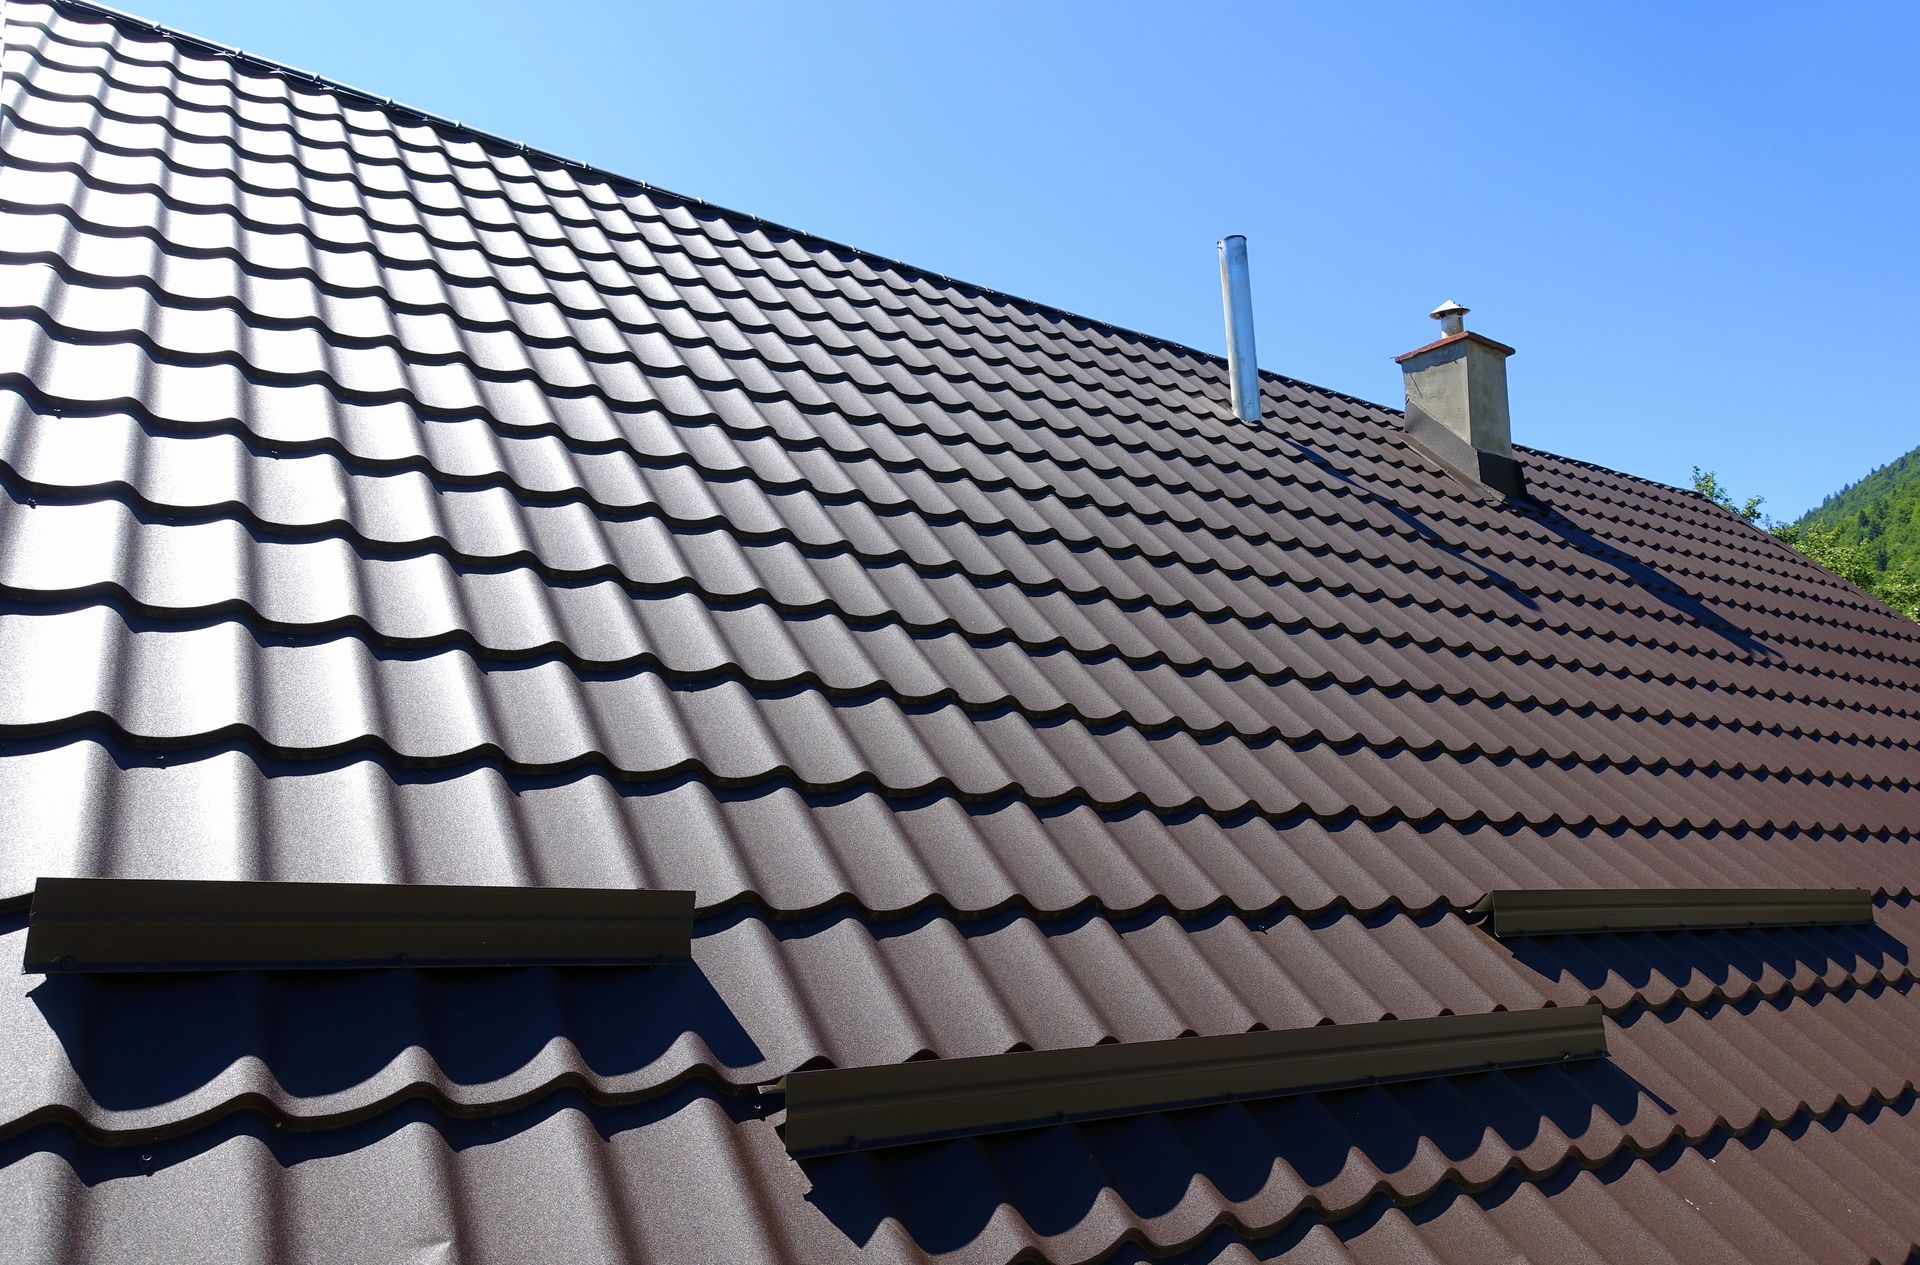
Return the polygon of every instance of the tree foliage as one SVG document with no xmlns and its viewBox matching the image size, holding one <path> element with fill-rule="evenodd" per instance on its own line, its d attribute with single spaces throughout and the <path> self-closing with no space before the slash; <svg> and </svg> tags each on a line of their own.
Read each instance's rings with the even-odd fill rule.
<svg viewBox="0 0 1920 1265">
<path fill-rule="evenodd" d="M 1831 528 L 1838 538 L 1865 546 L 1877 570 L 1886 573 L 1912 572 L 1920 567 L 1920 449 L 1916 449 L 1834 494 L 1799 520 L 1801 526 Z"/>
<path fill-rule="evenodd" d="M 1706 471 L 1697 465 L 1691 467 L 1694 491 L 1749 522 L 1759 522 L 1762 518 L 1761 507 L 1764 503 L 1764 497 L 1756 496 L 1737 504 L 1712 471 Z"/>
<path fill-rule="evenodd" d="M 1762 527 L 1818 565 L 1873 596 L 1909 619 L 1920 620 L 1920 453 L 1920 448 L 1832 497 L 1798 521 L 1783 524 L 1762 514 L 1763 497 L 1737 502 L 1713 472 L 1693 467 L 1693 488 L 1703 496 L 1749 522 Z"/>
</svg>

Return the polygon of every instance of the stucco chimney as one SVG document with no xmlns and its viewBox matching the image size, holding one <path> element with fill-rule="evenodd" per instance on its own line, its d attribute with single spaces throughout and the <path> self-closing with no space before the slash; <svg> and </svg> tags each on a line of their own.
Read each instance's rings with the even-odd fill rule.
<svg viewBox="0 0 1920 1265">
<path fill-rule="evenodd" d="M 1513 457 L 1505 360 L 1515 349 L 1464 328 L 1467 308 L 1449 300 L 1429 314 L 1442 323 L 1442 338 L 1396 358 L 1403 371 L 1406 395 L 1405 425 L 1409 437 L 1433 458 L 1462 479 L 1509 497 L 1525 494 L 1521 469 Z"/>
</svg>

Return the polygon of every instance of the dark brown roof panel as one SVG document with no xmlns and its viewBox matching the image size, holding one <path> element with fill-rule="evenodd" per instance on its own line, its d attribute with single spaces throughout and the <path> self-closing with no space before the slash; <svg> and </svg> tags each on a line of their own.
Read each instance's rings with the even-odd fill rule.
<svg viewBox="0 0 1920 1265">
<path fill-rule="evenodd" d="M 1580 1004 L 1578 988 L 1552 995 L 1460 919 L 1277 918 L 1254 926 L 1235 918 L 1036 921 L 1016 916 L 962 923 L 932 916 L 879 927 L 845 916 L 774 925 L 745 913 L 703 924 L 688 962 L 636 970 L 395 973 L 377 983 L 333 974 L 184 976 L 137 981 L 107 977 L 27 978 L 0 1011 L 0 1036 L 23 1062 L 62 1070 L 0 1089 L 0 1134 L 50 1111 L 104 1138 L 177 1133 L 243 1100 L 305 1127 L 352 1118 L 420 1093 L 460 1111 L 492 1110 L 579 1083 L 605 1101 L 653 1096 L 694 1074 L 743 1094 L 803 1067 L 886 1065 L 928 1055 L 957 1058 L 1278 1029 Z M 172 1021 L 200 1034 L 194 1048 L 157 1067 L 114 1034 Z"/>
<path fill-rule="evenodd" d="M 981 647 L 952 634 L 913 638 L 902 629 L 861 627 L 830 616 L 793 622 L 760 605 L 709 612 L 690 594 L 639 605 L 639 620 L 608 631 L 626 643 L 596 647 L 584 659 L 535 646 L 511 652 L 474 644 L 473 630 L 452 629 L 413 639 L 415 653 L 389 667 L 362 669 L 381 692 L 361 706 L 396 705 L 446 679 L 477 649 L 491 666 L 487 687 L 503 696 L 570 689 L 590 713 L 622 706 L 626 696 L 647 689 L 694 702 L 734 684 L 760 692 L 811 685 L 866 701 L 911 708 L 949 707 L 970 719 L 1010 711 L 1035 724 L 1146 731 L 1157 746 L 1225 738 L 1255 747 L 1366 744 L 1389 750 L 1604 766 L 1629 763 L 1706 764 L 1802 776 L 1825 771 L 1803 740 L 1818 735 L 1849 748 L 1863 781 L 1910 781 L 1909 722 L 1890 717 L 1884 736 L 1851 733 L 1845 714 L 1784 705 L 1723 707 L 1714 695 L 1698 700 L 1711 710 L 1656 720 L 1624 714 L 1618 706 L 1450 692 L 1427 672 L 1387 672 L 1353 681 L 1186 672 L 1164 665 L 1039 654 L 1005 642 Z M 11 621 L 9 636 L 23 654 L 82 641 L 123 653 L 133 673 L 184 655 L 250 655 L 249 672 L 276 674 L 289 689 L 359 649 L 344 613 L 332 637 L 305 636 L 299 648 L 251 647 L 297 625 L 283 608 L 220 621 L 139 597 L 80 607 L 65 593 L 39 593 L 40 618 Z M 215 714 L 196 717 L 128 716 L 134 731 L 178 740 L 236 720 Z M 360 735 L 381 736 L 378 718 L 348 713 L 333 720 L 346 732 L 278 735 L 276 745 L 321 746 Z M 51 695 L 9 721 L 21 726 L 53 724 L 88 700 Z M 632 759 L 581 745 L 581 749 L 524 752 L 551 762 L 587 754 Z M 727 639 L 714 645 L 688 633 L 709 620 Z M 1703 760 L 1698 731 L 1703 725 L 1716 736 L 1712 761 Z M 506 747 L 505 734 L 481 732 L 467 738 Z M 34 515 L 77 524 L 49 504 Z M 1783 722 L 1804 727 L 1800 738 L 1783 731 Z"/>
<path fill-rule="evenodd" d="M 846 903 L 886 913 L 933 905 L 976 913 L 1012 905 L 1055 913 L 1091 903 L 1122 913 L 1162 904 L 1183 910 L 1272 908 L 1468 907 L 1501 882 L 1597 887 L 1733 885 L 1861 888 L 1897 896 L 1911 888 L 1908 841 L 1787 831 L 1610 831 L 1360 820 L 1240 820 L 1085 807 L 1036 809 L 1017 801 L 971 804 L 939 795 L 901 802 L 870 792 L 815 797 L 783 784 L 723 793 L 692 780 L 628 790 L 583 769 L 563 776 L 510 776 L 492 768 L 421 769 L 401 777 L 367 755 L 291 763 L 247 754 L 228 742 L 192 752 L 141 751 L 91 728 L 16 743 L 0 774 L 24 825 L 7 855 L 1 891 L 22 901 L 41 873 L 384 882 L 402 874 L 421 883 L 514 883 L 530 872 L 556 885 L 692 888 L 704 909 L 749 899 L 795 913 Z M 143 829 L 147 820 L 183 820 L 196 823 L 192 868 L 185 867 L 170 836 Z M 260 804 L 242 823 L 232 804 Z M 338 822 L 355 822 L 352 839 L 341 839 Z M 780 838 L 778 855 L 759 844 Z"/>
<path fill-rule="evenodd" d="M 687 963 L 631 971 L 386 974 L 377 984 L 354 976 L 225 974 L 149 979 L 27 977 L 0 1010 L 0 1033 L 22 1066 L 49 1069 L 3 1086 L 0 1135 L 49 1114 L 118 1141 L 178 1134 L 247 1102 L 303 1128 L 342 1123 L 423 1094 L 458 1112 L 493 1112 L 579 1085 L 603 1102 L 652 1098 L 692 1075 L 742 1095 L 800 1068 L 876 1066 L 930 1056 L 945 1059 L 1279 1029 L 1603 1003 L 1628 1033 L 1657 1033 L 1691 1007 L 1737 1025 L 1763 1000 L 1777 1008 L 1798 997 L 1904 996 L 1913 979 L 1900 954 L 1912 914 L 1878 928 L 1589 938 L 1496 944 L 1459 919 L 1276 919 L 1253 927 L 1235 918 L 1068 919 L 1046 924 L 1011 916 L 974 924 L 930 917 L 878 928 L 846 915 L 775 927 L 745 912 L 704 925 Z M 160 1064 L 117 1034 L 171 1022 L 196 1032 L 195 1044 Z M 1898 1017 L 1899 1008 L 1856 1008 L 1846 1013 Z"/>
<path fill-rule="evenodd" d="M 1679 1265 L 1765 1261 L 1782 1265 L 1822 1265 L 1836 1261 L 1899 1261 L 1913 1251 L 1920 1228 L 1898 1183 L 1912 1178 L 1914 1128 L 1909 1103 L 1897 1111 L 1880 1110 L 1763 1134 L 1748 1142 L 1716 1140 L 1699 1149 L 1673 1148 L 1646 1160 L 1619 1161 L 1595 1171 L 1576 1170 L 1540 1186 L 1509 1179 L 1474 1195 L 1451 1192 L 1410 1209 L 1378 1204 L 1378 1215 L 1332 1223 L 1305 1216 L 1267 1242 L 1242 1243 L 1220 1230 L 1188 1252 L 1169 1258 L 1128 1247 L 1107 1260 L 1142 1265 L 1147 1260 L 1236 1265 L 1295 1258 L 1339 1265 L 1471 1265 L 1496 1251 L 1543 1261 L 1615 1260 Z"/>
<path fill-rule="evenodd" d="M 555 885 L 692 888 L 704 909 L 750 899 L 793 913 L 844 903 L 888 914 L 931 904 L 975 913 L 1012 905 L 1055 913 L 1092 903 L 1123 913 L 1161 904 L 1192 912 L 1223 903 L 1254 912 L 1282 903 L 1299 909 L 1472 906 L 1489 887 L 1515 883 L 1580 887 L 1737 885 L 1860 887 L 1896 895 L 1911 890 L 1911 842 L 1780 830 L 1683 832 L 1448 825 L 1440 821 L 1221 818 L 1062 806 L 1039 811 L 1017 800 L 973 805 L 939 794 L 902 802 L 871 791 L 818 797 L 779 783 L 723 792 L 694 781 L 623 788 L 585 768 L 561 775 L 515 775 L 487 766 L 394 772 L 368 754 L 294 763 L 249 753 L 229 740 L 195 751 L 142 750 L 90 727 L 13 743 L 0 775 L 23 826 L 0 861 L 0 891 L 21 903 L 40 874 L 301 880 L 517 883 L 530 872 Z M 191 869 L 180 859 L 176 838 L 144 827 L 185 811 L 199 823 Z M 758 844 L 767 837 L 784 841 L 777 857 Z M 234 804 L 260 805 L 242 820 Z"/>
<path fill-rule="evenodd" d="M 690 1087 L 669 1099 L 613 1110 L 557 1099 L 492 1122 L 447 1119 L 418 1104 L 330 1135 L 279 1131 L 239 1116 L 193 1138 L 136 1149 L 98 1149 L 50 1131 L 0 1169 L 7 1206 L 65 1208 L 65 1220 L 30 1222 L 18 1243 L 44 1261 L 340 1260 L 373 1254 L 381 1244 L 454 1236 L 476 1260 L 677 1260 L 719 1244 L 740 1259 L 820 1262 L 930 1257 L 956 1265 L 1004 1265 L 1025 1252 L 1058 1261 L 1140 1260 L 1139 1243 L 1157 1257 L 1191 1247 L 1195 1260 L 1327 1259 L 1454 1260 L 1495 1232 L 1537 1259 L 1813 1262 L 1899 1260 L 1920 1234 L 1909 1192 L 1920 1176 L 1920 1144 L 1910 1099 L 1694 1144 L 1654 1145 L 1648 1158 L 1610 1147 L 1603 1163 L 1557 1163 L 1538 1173 L 1483 1164 L 1470 1142 L 1417 1142 L 1418 1131 L 1476 1118 L 1480 1129 L 1540 1103 L 1490 1078 L 1470 1105 L 1457 1097 L 1424 1103 L 1392 1088 L 1358 1092 L 1350 1100 L 1282 1099 L 1308 1115 L 1259 1119 L 1235 1107 L 1021 1135 L 986 1167 L 977 1140 L 794 1164 L 770 1125 Z M 1577 1095 L 1536 1082 L 1523 1088 L 1570 1114 Z M 1122 1163 L 1097 1176 L 1087 1166 L 1131 1154 L 1158 1161 Z M 1376 1194 L 1402 1185 L 1425 1193 L 1407 1203 Z M 1344 1149 L 1363 1136 L 1375 1154 Z"/>
<path fill-rule="evenodd" d="M 1397 413 L 1271 376 L 1259 428 L 1233 419 L 1217 359 L 644 187 L 82 5 L 11 2 L 0 77 L 0 889 L 16 954 L 37 876 L 691 890 L 698 913 L 688 962 L 642 969 L 17 978 L 0 1007 L 0 1197 L 11 1241 L 33 1259 L 389 1259 L 424 1241 L 479 1259 L 1083 1261 L 1185 1251 L 1237 1259 L 1897 1260 L 1911 1243 L 1911 958 L 1920 631 L 1698 496 L 1526 450 L 1530 504 L 1479 502 L 1403 443 Z M 1605 1006 L 1619 1062 L 1140 1117 L 798 1166 L 782 1150 L 762 1086 L 790 1072 L 1436 1016 L 1588 1004 Z M 1494 939 L 1461 917 L 1485 891 L 1511 889 L 1859 888 L 1876 897 L 1874 924 Z"/>
<path fill-rule="evenodd" d="M 1615 1061 L 1650 1093 L 1657 1095 L 1688 1134 L 1700 1138 L 1716 1127 L 1744 1133 L 1762 1120 L 1783 1124 L 1801 1116 L 1822 1116 L 1838 1109 L 1859 1110 L 1874 1102 L 1904 1102 L 1920 1082 L 1920 1000 L 1910 979 L 1897 984 L 1710 1005 L 1622 1015 L 1609 1035 Z"/>
</svg>

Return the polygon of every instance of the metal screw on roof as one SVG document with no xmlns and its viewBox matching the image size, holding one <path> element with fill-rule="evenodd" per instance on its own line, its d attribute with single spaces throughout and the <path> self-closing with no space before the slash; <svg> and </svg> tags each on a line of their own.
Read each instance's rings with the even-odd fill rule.
<svg viewBox="0 0 1920 1265">
<path fill-rule="evenodd" d="M 1471 310 L 1451 299 L 1444 302 L 1429 313 L 1430 317 L 1442 322 L 1443 336 L 1452 336 L 1464 331 L 1464 317 Z"/>
</svg>

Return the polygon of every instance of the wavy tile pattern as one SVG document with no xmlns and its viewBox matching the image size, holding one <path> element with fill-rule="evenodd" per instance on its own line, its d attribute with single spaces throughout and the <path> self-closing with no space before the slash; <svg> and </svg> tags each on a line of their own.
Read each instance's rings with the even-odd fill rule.
<svg viewBox="0 0 1920 1265">
<path fill-rule="evenodd" d="M 1206 1260 L 1468 1261 L 1496 1245 L 1512 1258 L 1546 1261 L 1901 1262 L 1920 1239 L 1912 1190 L 1920 1177 L 1920 1132 L 1913 1097 L 1763 1126 L 1745 1135 L 1657 1141 L 1668 1129 L 1648 1099 L 1632 1109 L 1601 1087 L 1552 1068 L 1535 1076 L 1501 1075 L 1426 1095 L 1403 1087 L 1050 1130 L 903 1152 L 884 1170 L 861 1156 L 800 1166 L 787 1159 L 774 1123 L 693 1086 L 638 1106 L 597 1109 L 568 1094 L 482 1122 L 452 1119 L 416 1103 L 358 1125 L 312 1135 L 237 1116 L 184 1140 L 108 1150 L 51 1127 L 7 1143 L 0 1177 L 8 1210 L 46 1209 L 7 1228 L 30 1259 L 108 1261 L 362 1261 L 401 1245 L 456 1242 L 471 1261 L 726 1260 L 813 1262 L 920 1260 L 942 1262 Z M 1565 1150 L 1565 1128 L 1619 1144 L 1600 1162 L 1575 1151 L 1564 1163 L 1533 1172 L 1526 1157 Z M 1402 1186 L 1428 1193 L 1408 1204 L 1394 1193 Z M 1475 1138 L 1444 1131 L 1467 1118 Z"/>
<path fill-rule="evenodd" d="M 0 1202 L 7 1239 L 33 1259 L 399 1260 L 421 1247 L 475 1260 L 1088 1261 L 1150 1257 L 1446 1260 L 1497 1243 L 1542 1260 L 1900 1259 L 1918 1235 L 1896 1192 L 1916 1185 L 1915 837 L 1920 821 L 1920 631 L 1699 497 L 1528 449 L 1529 503 L 1489 502 L 1423 460 L 1389 410 L 1270 374 L 1259 427 L 1234 419 L 1218 360 L 616 178 L 76 2 L 7 3 L 0 41 L 0 920 L 0 962 L 19 954 L 27 893 L 41 874 L 688 887 L 701 908 L 692 961 L 663 969 L 39 979 L 0 989 Z M 1590 1002 L 1608 1009 L 1612 1060 L 1223 1107 L 794 1165 L 780 1145 L 778 1079 L 792 1070 Z M 1865 886 L 1878 896 L 1873 927 L 1492 940 L 1464 912 L 1492 886 Z"/>
</svg>

